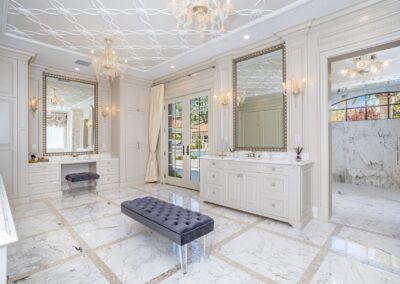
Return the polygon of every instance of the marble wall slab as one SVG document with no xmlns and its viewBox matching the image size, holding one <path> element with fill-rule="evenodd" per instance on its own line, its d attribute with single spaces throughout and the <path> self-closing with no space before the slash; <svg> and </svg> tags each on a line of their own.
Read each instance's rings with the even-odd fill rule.
<svg viewBox="0 0 400 284">
<path fill-rule="evenodd" d="M 400 120 L 394 119 L 384 119 L 386 120 L 342 122 L 332 123 L 332 169 L 333 181 L 337 183 L 344 183 L 356 185 L 373 186 L 388 189 L 396 189 L 400 190 L 400 124 Z"/>
</svg>

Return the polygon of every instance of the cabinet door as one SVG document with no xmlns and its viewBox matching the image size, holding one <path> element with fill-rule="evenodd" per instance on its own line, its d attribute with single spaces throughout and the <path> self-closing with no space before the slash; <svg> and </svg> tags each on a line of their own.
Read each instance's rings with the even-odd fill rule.
<svg viewBox="0 0 400 284">
<path fill-rule="evenodd" d="M 243 185 L 241 191 L 241 206 L 246 209 L 250 211 L 256 211 L 257 209 L 259 196 L 259 192 L 260 190 L 258 174 L 250 173 L 247 173 L 243 174 Z"/>
<path fill-rule="evenodd" d="M 224 201 L 229 205 L 236 206 L 240 206 L 240 200 L 241 194 L 240 194 L 243 182 L 243 174 L 238 172 L 226 172 L 225 177 L 225 197 Z"/>
</svg>

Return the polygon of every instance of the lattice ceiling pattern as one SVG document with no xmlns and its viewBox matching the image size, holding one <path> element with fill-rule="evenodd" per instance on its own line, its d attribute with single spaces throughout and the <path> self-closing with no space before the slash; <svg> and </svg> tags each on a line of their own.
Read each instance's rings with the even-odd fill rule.
<svg viewBox="0 0 400 284">
<path fill-rule="evenodd" d="M 11 34 L 88 55 L 92 49 L 99 51 L 104 47 L 104 38 L 111 38 L 114 42 L 114 47 L 120 57 L 128 59 L 130 67 L 141 71 L 146 71 L 164 62 L 201 45 L 210 40 L 223 35 L 221 31 L 208 31 L 206 37 L 202 39 L 199 31 L 192 28 L 178 29 L 174 18 L 169 8 L 168 0 L 74 0 L 65 1 L 57 0 L 9 0 L 6 32 Z M 234 10 L 227 20 L 226 27 L 227 33 L 294 2 L 296 0 L 231 0 Z"/>
</svg>

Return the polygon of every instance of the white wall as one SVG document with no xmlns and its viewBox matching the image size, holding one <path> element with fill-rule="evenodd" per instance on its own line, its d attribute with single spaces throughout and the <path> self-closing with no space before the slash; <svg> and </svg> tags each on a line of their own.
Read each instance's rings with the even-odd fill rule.
<svg viewBox="0 0 400 284">
<path fill-rule="evenodd" d="M 286 67 L 288 83 L 287 112 L 287 133 L 288 151 L 292 152 L 295 146 L 302 145 L 314 162 L 313 183 L 313 205 L 319 218 L 328 220 L 330 212 L 330 162 L 329 111 L 328 58 L 400 39 L 400 1 L 391 0 L 385 1 L 365 1 L 359 5 L 326 17 L 322 19 L 317 19 L 284 31 L 277 31 L 276 36 L 267 39 L 257 44 L 211 59 L 203 65 L 216 65 L 213 82 L 213 92 L 216 96 L 225 92 L 232 92 L 232 59 L 252 52 L 284 42 L 286 47 Z M 232 102 L 227 106 L 223 106 L 214 100 L 212 107 L 212 122 L 210 126 L 210 139 L 214 140 L 210 147 L 215 151 L 218 141 L 226 137 L 233 146 L 233 125 Z M 301 96 L 292 96 L 290 88 L 291 82 L 300 81 L 303 77 L 308 81 Z M 197 70 L 200 66 L 195 66 L 166 78 L 161 78 L 155 81 L 165 81 L 174 77 Z"/>
</svg>

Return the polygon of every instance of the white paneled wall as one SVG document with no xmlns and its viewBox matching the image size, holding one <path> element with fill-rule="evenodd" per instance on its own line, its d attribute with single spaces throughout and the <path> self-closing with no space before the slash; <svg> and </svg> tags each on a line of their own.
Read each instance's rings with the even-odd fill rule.
<svg viewBox="0 0 400 284">
<path fill-rule="evenodd" d="M 120 158 L 120 182 L 122 186 L 129 185 L 144 181 L 145 172 L 149 150 L 148 145 L 148 120 L 149 98 L 150 86 L 149 82 L 126 78 L 114 81 L 112 85 L 112 116 L 111 125 L 112 133 L 112 153 Z"/>
<path fill-rule="evenodd" d="M 27 146 L 28 136 L 28 114 L 27 110 L 28 98 L 28 84 L 27 80 L 28 68 L 28 64 L 31 54 L 8 49 L 0 46 L 0 173 L 3 177 L 8 196 L 13 197 L 26 195 L 26 175 L 28 152 Z"/>
</svg>

